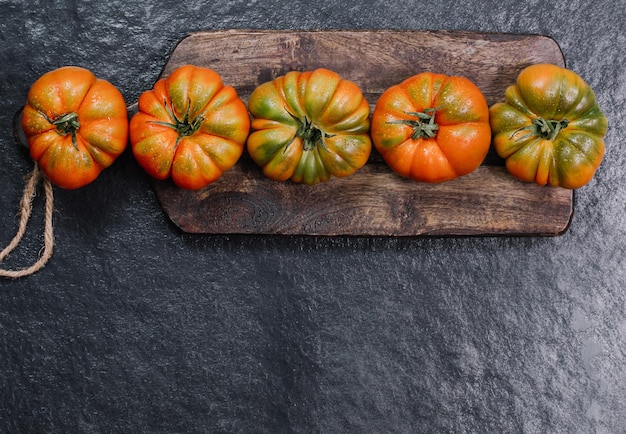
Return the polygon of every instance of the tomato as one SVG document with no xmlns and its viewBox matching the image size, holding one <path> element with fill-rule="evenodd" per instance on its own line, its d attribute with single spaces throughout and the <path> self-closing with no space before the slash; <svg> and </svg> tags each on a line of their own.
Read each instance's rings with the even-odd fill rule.
<svg viewBox="0 0 626 434">
<path fill-rule="evenodd" d="M 189 65 L 182 65 L 165 78 L 159 79 L 152 89 L 141 94 L 138 103 L 138 111 L 130 120 L 130 140 L 134 156 L 140 166 L 151 176 L 161 180 L 169 178 L 179 187 L 195 191 L 215 181 L 236 164 L 243 152 L 250 125 L 250 121 L 246 106 L 233 87 L 224 85 L 219 74 L 211 69 Z"/>
<path fill-rule="evenodd" d="M 76 189 L 88 184 L 95 180 L 102 170 L 110 166 L 126 147 L 128 139 L 128 122 L 126 105 L 123 97 L 117 88 L 105 80 L 96 78 L 94 74 L 86 69 L 73 66 L 66 66 L 44 74 L 33 84 L 28 93 L 27 102 L 23 110 L 21 124 L 29 145 L 30 154 L 51 182 L 64 189 Z"/>
<path fill-rule="evenodd" d="M 479 88 L 466 78 L 426 72 L 421 72 L 387 89 L 380 97 L 373 112 L 371 131 L 373 143 L 386 162 L 397 174 L 417 181 L 434 183 L 448 181 L 471 172 L 482 163 L 489 149 L 491 137 L 488 115 L 488 105 Z"/>
<path fill-rule="evenodd" d="M 260 166 L 267 177 L 277 181 L 290 181 L 311 185 L 327 181 L 332 177 L 345 177 L 353 174 L 367 162 L 371 151 L 371 140 L 369 136 L 369 104 L 356 84 L 327 69 L 321 68 L 313 71 L 300 72 L 294 71 L 258 86 L 249 97 L 248 107 L 252 117 L 252 131 L 247 142 L 247 149 L 253 160 Z"/>
<path fill-rule="evenodd" d="M 604 152 L 604 136 L 607 130 L 607 120 L 598 105 L 593 91 L 581 77 L 572 71 L 552 64 L 539 64 L 529 66 L 520 72 L 515 83 L 507 88 L 504 102 L 498 102 L 489 109 L 495 150 L 505 161 L 506 166 L 511 175 L 523 181 L 572 189 L 576 189 L 588 183 L 595 173 L 603 158 Z"/>
</svg>

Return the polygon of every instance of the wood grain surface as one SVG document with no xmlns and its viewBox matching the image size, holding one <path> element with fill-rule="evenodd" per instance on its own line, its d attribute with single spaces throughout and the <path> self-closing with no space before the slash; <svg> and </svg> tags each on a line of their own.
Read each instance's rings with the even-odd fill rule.
<svg viewBox="0 0 626 434">
<path fill-rule="evenodd" d="M 446 183 L 426 184 L 402 178 L 392 172 L 374 149 L 369 162 L 354 175 L 313 186 L 268 180 L 245 152 L 235 167 L 214 183 L 197 192 L 178 189 L 169 181 L 153 181 L 154 188 L 163 210 L 180 229 L 189 233 L 384 236 L 462 235 L 559 235 L 567 230 L 573 211 L 573 191 L 520 182 L 508 175 L 500 158 L 491 150 L 482 166 L 473 173 Z M 553 63 L 564 67 L 563 56 L 557 42 L 545 36 L 437 31 L 251 31 L 230 30 L 194 33 L 181 40 L 171 54 L 162 72 L 162 78 L 184 63 L 210 67 L 219 73 L 226 84 L 234 87 L 245 102 L 255 87 L 291 70 L 310 70 L 320 67 L 332 69 L 360 86 L 372 109 L 378 98 L 386 88 L 422 71 L 430 71 L 467 77 L 481 89 L 489 105 L 503 99 L 504 92 L 524 67 L 534 63 Z"/>
</svg>

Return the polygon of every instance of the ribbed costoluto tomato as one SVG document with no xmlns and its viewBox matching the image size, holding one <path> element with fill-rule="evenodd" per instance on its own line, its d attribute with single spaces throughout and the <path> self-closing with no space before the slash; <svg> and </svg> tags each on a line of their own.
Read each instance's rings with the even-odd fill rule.
<svg viewBox="0 0 626 434">
<path fill-rule="evenodd" d="M 128 122 L 126 104 L 119 90 L 108 81 L 96 78 L 94 74 L 86 69 L 73 66 L 67 66 L 49 72 L 41 76 L 30 88 L 27 101 L 22 113 L 22 127 L 28 142 L 31 156 L 50 180 L 58 186 L 67 189 L 75 189 L 87 185 L 96 179 L 102 170 L 110 166 L 126 147 L 128 139 Z"/>
<path fill-rule="evenodd" d="M 132 118 L 130 124 L 130 139 L 134 156 L 139 164 L 149 175 L 161 180 L 171 177 L 175 184 L 183 189 L 197 190 L 215 181 L 227 170 L 236 164 L 243 152 L 250 125 L 249 116 L 245 105 L 233 87 L 224 85 L 219 74 L 210 69 L 191 65 L 185 65 L 178 68 L 167 77 L 157 81 L 152 90 L 143 93 L 138 100 L 138 112 Z"/>
<path fill-rule="evenodd" d="M 487 103 L 479 88 L 466 78 L 426 72 L 412 76 L 399 84 L 387 89 L 379 98 L 372 117 L 371 135 L 374 145 L 390 167 L 399 175 L 423 182 L 444 182 L 472 172 L 482 163 L 489 149 L 491 138 Z"/>
<path fill-rule="evenodd" d="M 597 104 L 594 92 L 580 76 L 570 70 L 549 64 L 537 64 L 528 67 L 521 71 L 515 83 L 507 88 L 505 95 L 506 101 L 494 104 L 490 109 L 490 115 L 494 146 L 498 154 L 505 159 L 508 171 L 518 179 L 543 185 L 559 186 L 570 189 L 580 188 L 591 180 L 602 160 L 605 147 L 603 139 L 607 129 L 607 120 Z"/>
<path fill-rule="evenodd" d="M 342 177 L 352 175 L 366 163 L 371 151 L 371 140 L 369 136 L 369 106 L 360 89 L 355 83 L 341 78 L 336 72 L 321 68 L 314 71 L 301 72 L 293 71 L 257 87 L 249 98 L 248 107 L 253 117 L 252 130 L 247 142 L 247 149 L 253 160 L 260 166 L 267 177 L 274 180 L 283 181 L 290 179 L 294 182 L 311 185 L 329 180 L 331 176 Z"/>
</svg>

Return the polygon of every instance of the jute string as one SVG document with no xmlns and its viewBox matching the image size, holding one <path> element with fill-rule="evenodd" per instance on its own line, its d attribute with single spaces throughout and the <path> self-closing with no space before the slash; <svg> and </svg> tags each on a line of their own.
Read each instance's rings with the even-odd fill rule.
<svg viewBox="0 0 626 434">
<path fill-rule="evenodd" d="M 37 192 L 37 188 L 41 179 L 43 179 L 43 187 L 45 192 L 44 241 L 43 251 L 37 261 L 30 266 L 25 268 L 14 270 L 8 270 L 0 268 L 0 277 L 17 278 L 30 275 L 40 270 L 52 256 L 54 242 L 53 227 L 53 188 L 51 182 L 41 171 L 37 163 L 35 163 L 35 167 L 29 176 L 25 186 L 20 206 L 20 219 L 18 229 L 16 234 L 9 244 L 0 252 L 0 262 L 2 262 L 20 243 L 25 233 L 32 211 L 32 204 Z"/>
</svg>

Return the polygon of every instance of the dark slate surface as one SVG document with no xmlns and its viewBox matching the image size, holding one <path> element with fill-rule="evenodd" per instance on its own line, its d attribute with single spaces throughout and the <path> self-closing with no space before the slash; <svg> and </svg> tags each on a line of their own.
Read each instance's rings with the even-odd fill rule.
<svg viewBox="0 0 626 434">
<path fill-rule="evenodd" d="M 181 233 L 162 213 L 148 180 L 127 152 L 93 184 L 77 192 L 55 190 L 56 251 L 46 268 L 30 278 L 0 281 L 0 432 L 291 432 L 620 433 L 626 431 L 625 165 L 626 36 L 622 28 L 626 15 L 625 4 L 606 0 L 443 2 L 331 1 L 164 1 L 155 7 L 142 1 L 37 1 L 1 0 L 0 5 L 0 242 L 4 246 L 14 234 L 23 180 L 33 165 L 12 140 L 11 121 L 35 79 L 48 70 L 70 63 L 86 67 L 117 85 L 130 103 L 152 85 L 177 41 L 191 31 L 234 28 L 285 29 L 441 29 L 546 34 L 558 40 L 568 65 L 591 84 L 610 121 L 606 158 L 594 180 L 575 194 L 576 208 L 571 227 L 563 236 L 549 238 L 468 238 L 420 239 L 223 236 L 194 236 Z M 43 198 L 37 197 L 34 219 L 24 244 L 3 265 L 15 267 L 27 264 L 39 252 Z"/>
</svg>

